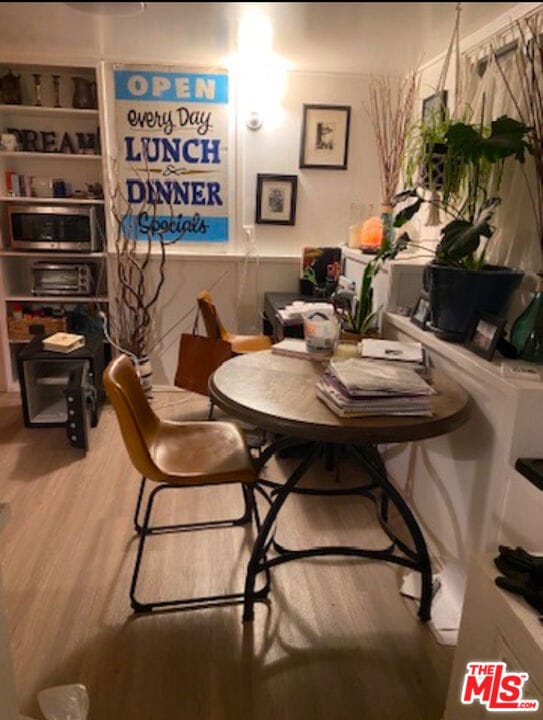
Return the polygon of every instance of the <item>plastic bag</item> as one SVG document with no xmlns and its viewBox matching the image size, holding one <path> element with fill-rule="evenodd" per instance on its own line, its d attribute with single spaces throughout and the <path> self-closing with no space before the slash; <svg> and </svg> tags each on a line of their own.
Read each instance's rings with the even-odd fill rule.
<svg viewBox="0 0 543 720">
<path fill-rule="evenodd" d="M 42 712 L 47 720 L 86 720 L 88 715 L 89 707 L 89 700 L 87 691 L 84 685 L 78 684 L 72 684 L 48 688 L 39 692 L 37 697 L 39 706 Z"/>
</svg>

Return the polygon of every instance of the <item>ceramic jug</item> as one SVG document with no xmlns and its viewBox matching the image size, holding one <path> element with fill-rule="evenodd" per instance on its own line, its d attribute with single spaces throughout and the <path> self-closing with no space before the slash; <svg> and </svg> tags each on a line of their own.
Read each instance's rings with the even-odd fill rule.
<svg viewBox="0 0 543 720">
<path fill-rule="evenodd" d="M 94 109 L 97 107 L 96 94 L 96 82 L 80 77 L 73 77 L 74 86 L 73 105 L 74 108 L 83 109 Z"/>
<path fill-rule="evenodd" d="M 21 87 L 20 82 L 21 76 L 13 74 L 10 69 L 8 73 L 0 78 L 0 99 L 3 104 L 21 104 Z"/>
</svg>

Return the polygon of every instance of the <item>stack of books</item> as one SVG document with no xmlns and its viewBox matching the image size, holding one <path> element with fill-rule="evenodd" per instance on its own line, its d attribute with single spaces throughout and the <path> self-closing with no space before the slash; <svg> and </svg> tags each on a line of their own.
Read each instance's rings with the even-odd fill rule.
<svg viewBox="0 0 543 720">
<path fill-rule="evenodd" d="M 85 336 L 71 333 L 58 332 L 48 337 L 43 340 L 43 349 L 49 351 L 63 353 L 70 353 L 84 346 L 85 344 Z"/>
<path fill-rule="evenodd" d="M 401 366 L 390 362 L 355 358 L 344 360 L 332 360 L 316 387 L 318 397 L 335 413 L 341 417 L 356 417 L 381 415 L 408 416 L 431 416 L 431 397 L 436 393 L 431 387 L 414 369 Z"/>
</svg>

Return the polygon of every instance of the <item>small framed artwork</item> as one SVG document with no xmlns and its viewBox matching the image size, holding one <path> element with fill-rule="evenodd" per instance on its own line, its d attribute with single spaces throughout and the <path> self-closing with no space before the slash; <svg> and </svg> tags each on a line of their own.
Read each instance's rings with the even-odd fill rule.
<svg viewBox="0 0 543 720">
<path fill-rule="evenodd" d="M 478 312 L 470 324 L 464 345 L 472 352 L 490 361 L 493 357 L 498 343 L 502 335 L 506 320 L 483 312 Z"/>
<path fill-rule="evenodd" d="M 429 123 L 433 121 L 441 122 L 445 120 L 446 111 L 448 98 L 448 94 L 447 90 L 441 90 L 423 99 L 422 108 L 422 118 L 424 122 Z"/>
<path fill-rule="evenodd" d="M 337 169 L 347 169 L 351 106 L 312 105 L 304 104 L 299 167 L 304 168 Z"/>
<path fill-rule="evenodd" d="M 421 294 L 412 310 L 410 320 L 417 326 L 424 330 L 426 329 L 430 318 L 430 303 L 429 299 L 425 294 Z"/>
<path fill-rule="evenodd" d="M 257 174 L 256 224 L 295 225 L 297 187 L 297 175 Z"/>
</svg>

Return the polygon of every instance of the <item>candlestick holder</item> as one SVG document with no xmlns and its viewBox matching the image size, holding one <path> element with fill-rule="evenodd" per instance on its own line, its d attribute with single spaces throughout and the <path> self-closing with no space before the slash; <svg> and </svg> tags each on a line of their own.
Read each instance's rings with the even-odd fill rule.
<svg viewBox="0 0 543 720">
<path fill-rule="evenodd" d="M 54 108 L 61 108 L 60 99 L 60 76 L 54 74 L 52 75 L 54 94 Z"/>
<path fill-rule="evenodd" d="M 33 74 L 35 99 L 34 104 L 36 106 L 42 106 L 41 95 L 41 74 L 35 73 L 37 74 Z"/>
</svg>

